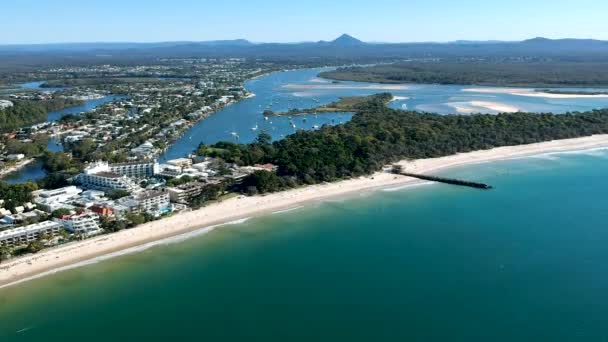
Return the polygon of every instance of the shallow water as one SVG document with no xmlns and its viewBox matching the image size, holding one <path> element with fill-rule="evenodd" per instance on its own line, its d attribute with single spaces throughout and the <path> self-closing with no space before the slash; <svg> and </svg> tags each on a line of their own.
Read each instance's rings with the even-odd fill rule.
<svg viewBox="0 0 608 342">
<path fill-rule="evenodd" d="M 518 109 L 522 111 L 564 113 L 570 111 L 583 111 L 608 107 L 608 98 L 552 99 L 513 95 L 505 92 L 505 88 L 466 86 L 428 85 L 407 84 L 399 85 L 387 85 L 352 82 L 341 82 L 337 83 L 317 77 L 319 73 L 327 69 L 305 69 L 274 73 L 245 83 L 246 88 L 257 95 L 252 98 L 243 100 L 216 113 L 195 125 L 162 156 L 163 160 L 181 157 L 191 153 L 202 142 L 210 144 L 220 141 L 231 141 L 245 143 L 252 142 L 262 130 L 270 133 L 274 139 L 279 139 L 300 129 L 310 129 L 314 126 L 343 123 L 351 119 L 351 114 L 326 114 L 299 116 L 291 119 L 287 117 L 264 119 L 263 112 L 268 109 L 277 112 L 283 112 L 295 108 L 311 108 L 336 101 L 343 96 L 366 96 L 384 92 L 390 92 L 399 99 L 390 103 L 391 108 L 434 112 L 442 114 L 458 114 L 457 107 L 463 107 L 471 112 L 496 113 L 498 112 L 478 105 L 497 104 Z M 469 92 L 470 89 L 481 89 L 481 92 Z M 292 127 L 291 122 L 297 127 Z"/>
<path fill-rule="evenodd" d="M 0 290 L 0 341 L 88 341 L 133 340 L 164 341 L 168 339 L 240 341 L 318 340 L 325 341 L 595 341 L 605 339 L 608 322 L 608 265 L 607 196 L 608 153 L 603 149 L 583 152 L 542 155 L 531 158 L 481 164 L 444 171 L 440 174 L 493 184 L 496 190 L 486 191 L 434 184 L 393 191 L 368 192 L 344 201 L 328 201 L 223 227 L 185 241 L 165 245 Z"/>
</svg>

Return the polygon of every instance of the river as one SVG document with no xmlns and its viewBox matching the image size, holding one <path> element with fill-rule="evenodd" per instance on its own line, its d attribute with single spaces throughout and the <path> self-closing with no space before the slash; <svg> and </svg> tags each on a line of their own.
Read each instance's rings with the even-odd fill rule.
<svg viewBox="0 0 608 342">
<path fill-rule="evenodd" d="M 291 71 L 277 72 L 245 82 L 245 87 L 256 96 L 249 98 L 227 107 L 199 122 L 187 131 L 158 159 L 162 161 L 182 157 L 194 151 L 201 142 L 209 144 L 221 141 L 230 141 L 245 143 L 252 142 L 262 130 L 270 133 L 274 139 L 279 139 L 300 129 L 314 129 L 326 124 L 332 125 L 343 123 L 351 119 L 352 113 L 336 113 L 300 116 L 291 119 L 287 117 L 272 117 L 266 120 L 262 113 L 267 109 L 277 112 L 285 111 L 295 108 L 310 108 L 335 101 L 344 96 L 365 96 L 383 92 L 391 92 L 397 99 L 390 104 L 392 108 L 451 114 L 478 112 L 496 113 L 501 109 L 515 109 L 523 111 L 564 113 L 571 111 L 585 111 L 600 108 L 608 107 L 608 97 L 576 98 L 558 98 L 533 96 L 533 89 L 510 89 L 504 88 L 448 85 L 424 85 L 414 84 L 388 85 L 352 82 L 334 82 L 316 77 L 320 72 L 331 69 L 305 69 Z M 49 114 L 49 118 L 90 109 L 115 98 L 107 98 L 103 100 L 89 100 L 85 106 Z M 19 175 L 15 173 L 14 179 L 20 181 L 29 179 L 27 174 Z M 40 82 L 28 83 L 29 87 L 39 86 Z M 37 172 L 37 176 L 43 176 L 44 172 Z M 25 173 L 32 174 L 31 170 Z"/>
</svg>

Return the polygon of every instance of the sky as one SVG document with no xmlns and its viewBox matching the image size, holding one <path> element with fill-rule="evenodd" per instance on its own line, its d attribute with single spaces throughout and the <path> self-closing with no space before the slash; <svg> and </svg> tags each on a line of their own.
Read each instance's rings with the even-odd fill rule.
<svg viewBox="0 0 608 342">
<path fill-rule="evenodd" d="M 199 41 L 244 38 L 256 42 L 289 42 L 331 40 L 345 32 L 365 41 L 388 42 L 450 41 L 459 40 L 521 40 L 540 36 L 550 38 L 591 38 L 608 40 L 608 30 L 605 25 L 608 1 L 602 0 L 458 0 L 372 0 L 254 0 L 5 0 L 0 9 L 0 44 L 60 43 L 65 42 L 132 42 Z"/>
</svg>

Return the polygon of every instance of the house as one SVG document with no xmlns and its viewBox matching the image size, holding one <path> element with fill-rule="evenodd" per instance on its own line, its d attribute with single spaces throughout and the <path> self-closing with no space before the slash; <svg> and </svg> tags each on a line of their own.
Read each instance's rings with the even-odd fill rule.
<svg viewBox="0 0 608 342">
<path fill-rule="evenodd" d="M 26 158 L 24 154 L 10 154 L 7 156 L 7 160 L 12 161 L 20 161 Z"/>
</svg>

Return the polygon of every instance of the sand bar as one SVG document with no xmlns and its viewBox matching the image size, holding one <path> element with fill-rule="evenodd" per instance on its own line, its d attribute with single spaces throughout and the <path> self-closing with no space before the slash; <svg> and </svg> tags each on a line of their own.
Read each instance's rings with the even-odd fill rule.
<svg viewBox="0 0 608 342">
<path fill-rule="evenodd" d="M 533 89 L 517 88 L 468 88 L 461 91 L 466 92 L 489 94 L 506 94 L 518 96 L 533 97 L 553 99 L 574 99 L 579 98 L 588 99 L 597 98 L 601 99 L 604 98 L 608 98 L 608 94 L 562 94 L 552 93 L 537 91 Z"/>
<path fill-rule="evenodd" d="M 448 105 L 456 109 L 457 112 L 462 114 L 479 113 L 488 110 L 497 112 L 502 113 L 511 113 L 518 112 L 520 109 L 514 106 L 502 103 L 497 102 L 481 101 L 471 101 L 467 102 L 456 102 L 448 103 Z"/>
<path fill-rule="evenodd" d="M 7 261 L 0 265 L 0 288 L 10 284 L 14 284 L 71 265 L 102 256 L 213 226 L 233 222 L 241 219 L 263 215 L 300 206 L 306 204 L 331 198 L 344 197 L 378 189 L 399 187 L 420 182 L 415 179 L 395 175 L 385 172 L 379 172 L 371 176 L 337 182 L 306 187 L 263 196 L 249 197 L 237 197 L 194 211 L 180 214 L 158 221 L 151 222 L 132 229 L 79 242 L 72 243 L 36 254 Z M 599 148 L 608 148 L 608 134 L 587 137 L 516 146 L 503 147 L 454 155 L 445 157 L 400 162 L 407 171 L 415 173 L 426 173 L 452 167 L 492 161 L 519 158 L 546 153 L 585 150 Z"/>
</svg>

